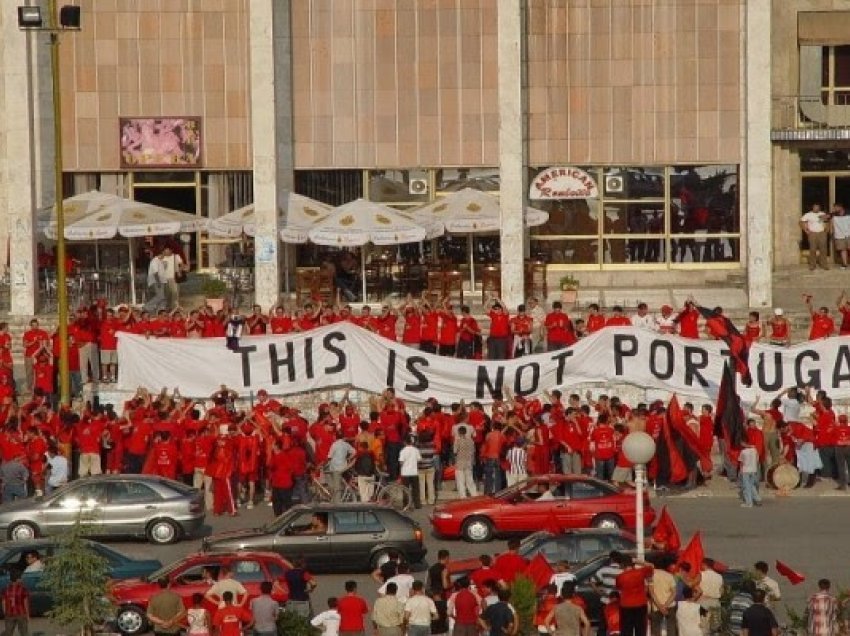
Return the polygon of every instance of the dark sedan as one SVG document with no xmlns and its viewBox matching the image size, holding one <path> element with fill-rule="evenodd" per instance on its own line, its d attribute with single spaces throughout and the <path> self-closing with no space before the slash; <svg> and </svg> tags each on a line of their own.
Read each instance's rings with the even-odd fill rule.
<svg viewBox="0 0 850 636">
<path fill-rule="evenodd" d="M 10 584 L 10 571 L 17 570 L 22 573 L 21 580 L 30 592 L 31 614 L 36 615 L 43 615 L 53 607 L 53 601 L 49 593 L 41 587 L 42 570 L 25 571 L 29 563 L 26 558 L 29 553 L 36 552 L 43 563 L 47 562 L 64 548 L 61 543 L 51 539 L 37 539 L 28 541 L 3 542 L 0 546 L 0 594 Z M 95 552 L 107 561 L 110 580 L 123 580 L 146 576 L 162 568 L 162 563 L 155 559 L 134 559 L 98 542 L 88 541 L 88 545 Z"/>
<path fill-rule="evenodd" d="M 416 563 L 423 559 L 427 551 L 423 543 L 423 532 L 417 523 L 392 508 L 376 505 L 358 503 L 354 504 L 321 504 L 296 506 L 263 527 L 222 533 L 203 539 L 203 551 L 257 550 L 277 552 L 287 559 L 299 555 L 304 557 L 307 567 L 314 571 L 335 571 L 341 569 L 370 571 L 385 560 L 388 553 L 395 551 L 407 562 Z M 319 516 L 327 529 L 319 534 L 310 530 L 314 515 Z"/>
</svg>

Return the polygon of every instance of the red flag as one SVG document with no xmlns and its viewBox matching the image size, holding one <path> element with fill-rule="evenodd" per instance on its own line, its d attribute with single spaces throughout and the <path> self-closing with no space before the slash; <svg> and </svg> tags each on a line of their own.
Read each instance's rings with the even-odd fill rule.
<svg viewBox="0 0 850 636">
<path fill-rule="evenodd" d="M 691 574 L 694 575 L 701 571 L 702 562 L 704 558 L 704 552 L 701 540 L 701 535 L 698 530 L 693 536 L 686 547 L 682 551 L 679 556 L 679 564 L 685 563 L 689 563 L 691 567 Z"/>
<path fill-rule="evenodd" d="M 554 571 L 542 553 L 538 552 L 532 560 L 528 564 L 522 573 L 533 582 L 534 582 L 537 588 L 541 589 L 547 586 L 555 572 Z"/>
<path fill-rule="evenodd" d="M 687 445 L 699 458 L 700 466 L 703 474 L 710 474 L 712 470 L 713 466 L 710 454 L 710 448 L 707 452 L 700 443 L 699 435 L 689 426 L 685 420 L 684 413 L 680 406 L 676 395 L 673 395 L 668 406 L 668 416 L 671 426 L 680 434 Z"/>
<path fill-rule="evenodd" d="M 655 544 L 664 545 L 665 552 L 678 553 L 681 547 L 681 540 L 678 528 L 670 515 L 666 506 L 664 506 L 652 534 L 652 539 Z"/>
<path fill-rule="evenodd" d="M 748 387 L 753 383 L 749 368 L 749 344 L 731 321 L 716 308 L 712 310 L 702 306 L 697 306 L 698 311 L 706 319 L 706 329 L 713 337 L 722 341 L 729 347 L 729 355 L 734 362 L 736 371 L 740 374 L 743 383 Z"/>
<path fill-rule="evenodd" d="M 670 471 L 670 482 L 674 484 L 684 481 L 687 477 L 688 471 L 683 459 L 673 441 L 668 417 L 664 419 L 663 428 L 663 433 L 668 454 Z"/>
<path fill-rule="evenodd" d="M 778 560 L 776 560 L 775 565 L 777 572 L 787 578 L 792 585 L 797 585 L 805 581 L 806 577 L 802 574 L 794 570 L 790 566 Z"/>
</svg>

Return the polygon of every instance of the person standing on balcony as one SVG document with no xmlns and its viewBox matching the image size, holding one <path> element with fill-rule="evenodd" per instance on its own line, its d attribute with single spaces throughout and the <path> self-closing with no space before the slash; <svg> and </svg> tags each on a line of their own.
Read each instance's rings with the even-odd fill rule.
<svg viewBox="0 0 850 636">
<path fill-rule="evenodd" d="M 812 209 L 805 213 L 800 220 L 800 227 L 807 236 L 809 248 L 808 257 L 809 270 L 814 271 L 818 265 L 825 270 L 829 270 L 827 247 L 827 237 L 830 227 L 830 216 L 822 210 L 820 204 L 813 204 Z"/>
</svg>

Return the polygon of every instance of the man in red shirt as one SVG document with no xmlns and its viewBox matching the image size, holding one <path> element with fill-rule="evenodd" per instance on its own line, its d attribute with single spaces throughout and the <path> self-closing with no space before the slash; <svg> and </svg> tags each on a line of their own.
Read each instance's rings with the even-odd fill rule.
<svg viewBox="0 0 850 636">
<path fill-rule="evenodd" d="M 533 348 L 531 336 L 533 325 L 533 319 L 526 312 L 526 306 L 522 304 L 517 307 L 517 315 L 510 319 L 510 325 L 513 338 L 513 345 L 512 349 L 514 358 L 532 354 Z"/>
<path fill-rule="evenodd" d="M 585 329 L 587 334 L 595 333 L 604 327 L 606 323 L 605 315 L 600 312 L 599 304 L 591 303 L 588 307 L 588 313 L 585 320 Z"/>
<path fill-rule="evenodd" d="M 811 295 L 805 295 L 805 301 L 811 316 L 811 322 L 809 336 L 809 340 L 815 340 L 829 337 L 833 335 L 835 331 L 835 325 L 833 319 L 829 314 L 829 310 L 826 306 L 822 306 L 818 311 L 813 308 Z"/>
<path fill-rule="evenodd" d="M 469 589 L 470 581 L 468 577 L 462 577 L 458 582 L 459 589 L 453 598 L 455 624 L 454 622 L 454 634 L 466 634 L 473 635 L 477 634 L 477 621 L 481 608 L 481 600 Z"/>
<path fill-rule="evenodd" d="M 593 456 L 596 478 L 603 480 L 611 480 L 616 462 L 617 448 L 614 428 L 610 424 L 606 414 L 600 414 L 596 425 L 590 434 L 590 448 Z"/>
<path fill-rule="evenodd" d="M 39 327 L 39 323 L 37 319 L 31 319 L 29 329 L 25 331 L 22 337 L 22 342 L 24 349 L 24 359 L 26 378 L 27 391 L 32 392 L 34 387 L 33 372 L 34 359 L 41 349 L 44 342 L 49 348 L 50 338 L 49 333 Z"/>
<path fill-rule="evenodd" d="M 502 470 L 500 463 L 502 452 L 507 443 L 505 436 L 502 432 L 502 424 L 499 422 L 493 422 L 492 428 L 485 437 L 480 449 L 480 455 L 483 465 L 483 488 L 485 494 L 494 494 L 500 489 L 503 482 Z"/>
<path fill-rule="evenodd" d="M 605 327 L 632 326 L 631 320 L 625 314 L 622 306 L 617 305 L 612 308 L 612 315 L 606 320 Z"/>
<path fill-rule="evenodd" d="M 562 303 L 557 301 L 552 304 L 552 311 L 546 315 L 544 322 L 544 330 L 546 335 L 547 347 L 547 351 L 556 351 L 570 346 L 576 342 L 576 338 L 573 326 L 569 316 L 562 309 Z"/>
<path fill-rule="evenodd" d="M 643 563 L 635 563 L 629 555 L 620 555 L 620 564 L 623 568 L 623 572 L 616 577 L 616 588 L 620 595 L 620 620 L 621 636 L 646 636 L 647 626 L 647 595 L 646 591 L 647 581 L 653 574 L 653 566 Z"/>
<path fill-rule="evenodd" d="M 377 334 L 392 341 L 397 341 L 397 324 L 398 316 L 397 312 L 388 305 L 383 305 L 380 314 L 374 320 L 376 328 Z"/>
<path fill-rule="evenodd" d="M 101 457 L 100 453 L 101 447 L 101 440 L 105 427 L 105 423 L 100 417 L 92 418 L 86 416 L 76 425 L 74 433 L 74 442 L 79 453 L 78 473 L 79 477 L 102 474 Z"/>
<path fill-rule="evenodd" d="M 520 574 L 524 571 L 528 564 L 528 560 L 518 554 L 518 550 L 520 546 L 520 540 L 517 538 L 511 538 L 507 544 L 508 550 L 496 557 L 493 563 L 493 569 L 497 575 L 499 581 L 505 583 L 508 587 L 515 579 Z"/>
<path fill-rule="evenodd" d="M 365 634 L 365 618 L 369 612 L 369 607 L 366 601 L 362 597 L 357 594 L 357 585 L 355 581 L 350 580 L 345 583 L 345 588 L 346 594 L 338 599 L 337 608 L 340 617 L 339 630 L 340 635 L 347 634 Z"/>
<path fill-rule="evenodd" d="M 454 357 L 457 351 L 458 327 L 458 320 L 456 315 L 454 314 L 452 305 L 447 300 L 439 313 L 439 331 L 438 338 L 439 354 L 443 356 Z"/>
<path fill-rule="evenodd" d="M 488 312 L 490 320 L 490 325 L 489 334 L 487 342 L 487 356 L 489 360 L 504 360 L 509 358 L 511 335 L 510 318 L 504 307 L 504 303 L 494 295 L 491 299 L 491 306 Z"/>
<path fill-rule="evenodd" d="M 420 312 L 421 316 L 420 350 L 427 353 L 436 354 L 439 335 L 439 313 L 436 308 L 432 307 L 428 303 L 423 301 Z"/>
<path fill-rule="evenodd" d="M 461 308 L 461 315 L 458 328 L 457 347 L 456 353 L 458 358 L 465 359 L 471 359 L 476 358 L 476 353 L 480 357 L 480 346 L 481 330 L 475 318 L 471 314 L 470 306 L 464 305 Z M 478 341 L 478 345 L 476 348 L 476 341 Z"/>
<path fill-rule="evenodd" d="M 695 303 L 689 299 L 675 319 L 679 326 L 679 335 L 684 338 L 695 339 L 699 339 L 699 329 L 698 324 L 700 316 L 699 310 L 695 308 Z"/>
<path fill-rule="evenodd" d="M 13 634 L 17 631 L 22 634 L 28 634 L 30 611 L 30 595 L 28 589 L 21 581 L 21 571 L 17 568 L 12 568 L 9 572 L 10 584 L 2 591 L 2 607 L 5 620 L 5 629 L 4 633 Z"/>
<path fill-rule="evenodd" d="M 251 611 L 246 607 L 239 605 L 234 605 L 234 596 L 232 591 L 225 591 L 222 595 L 224 606 L 218 609 L 213 616 L 212 624 L 217 630 L 217 636 L 242 636 L 243 630 L 253 624 L 253 617 Z"/>
<path fill-rule="evenodd" d="M 406 304 L 404 305 L 403 310 L 402 343 L 413 348 L 419 348 L 421 337 L 422 319 L 418 308 L 414 305 L 409 296 Z"/>
<path fill-rule="evenodd" d="M 114 309 L 109 308 L 106 317 L 101 323 L 99 333 L 101 376 L 103 382 L 112 383 L 117 380 L 117 332 L 121 330 L 121 324 L 116 315 Z"/>
</svg>

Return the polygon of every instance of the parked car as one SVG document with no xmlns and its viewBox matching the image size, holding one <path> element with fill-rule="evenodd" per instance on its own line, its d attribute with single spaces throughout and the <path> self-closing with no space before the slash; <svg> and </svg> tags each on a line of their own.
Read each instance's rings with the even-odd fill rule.
<svg viewBox="0 0 850 636">
<path fill-rule="evenodd" d="M 370 571 L 382 563 L 390 552 L 397 551 L 406 562 L 415 563 L 423 559 L 427 551 L 422 530 L 416 522 L 390 507 L 359 503 L 297 505 L 262 527 L 220 533 L 204 539 L 201 548 L 206 551 L 253 550 L 270 550 L 287 557 L 302 555 L 306 565 L 311 571 L 336 571 L 340 569 Z M 314 515 L 321 515 L 326 522 L 327 530 L 323 535 L 306 534 Z"/>
<path fill-rule="evenodd" d="M 609 554 L 602 554 L 573 569 L 576 580 L 576 593 L 582 597 L 587 605 L 587 614 L 592 624 L 599 625 L 602 620 L 603 597 L 608 591 L 594 575 L 603 567 L 611 565 L 611 560 Z M 745 571 L 739 568 L 732 568 L 718 565 L 716 569 L 723 575 L 724 584 L 733 590 L 737 590 L 740 586 L 744 579 Z M 659 551 L 648 551 L 645 557 L 647 562 L 657 562 L 664 554 Z M 635 557 L 635 552 L 626 551 L 630 556 Z"/>
<path fill-rule="evenodd" d="M 433 530 L 438 535 L 449 538 L 462 538 L 474 542 L 483 542 L 491 540 L 498 535 L 530 533 L 541 529 L 554 528 L 561 530 L 591 527 L 635 529 L 636 523 L 635 492 L 629 489 L 624 489 L 588 476 L 553 474 L 535 476 L 491 496 L 486 495 L 449 502 L 435 506 L 430 517 Z M 654 521 L 655 513 L 645 493 L 645 525 L 649 525 Z"/>
<path fill-rule="evenodd" d="M 192 606 L 192 596 L 196 593 L 205 594 L 211 585 L 204 578 L 205 573 L 210 573 L 215 580 L 224 566 L 228 567 L 234 579 L 240 582 L 246 589 L 250 600 L 260 595 L 260 586 L 263 581 L 272 581 L 281 579 L 290 567 L 289 563 L 278 554 L 267 552 L 247 552 L 197 553 L 191 554 L 152 573 L 145 577 L 118 582 L 112 585 L 109 593 L 110 599 L 117 607 L 113 624 L 116 629 L 126 636 L 134 636 L 146 632 L 149 626 L 146 616 L 146 610 L 151 596 L 160 590 L 158 582 L 164 576 L 170 581 L 170 589 L 181 597 L 187 608 Z"/>
<path fill-rule="evenodd" d="M 31 615 L 41 616 L 53 607 L 53 600 L 48 591 L 41 587 L 42 571 L 23 572 L 27 566 L 26 554 L 37 552 L 42 561 L 46 563 L 63 549 L 63 545 L 52 539 L 36 539 L 29 541 L 0 542 L 0 594 L 10 584 L 10 571 L 15 570 L 22 572 L 21 581 L 29 591 Z M 92 541 L 85 541 L 91 549 L 108 562 L 110 580 L 120 580 L 145 576 L 161 568 L 163 563 L 155 559 L 137 559 L 126 555 L 100 543 Z"/>
<path fill-rule="evenodd" d="M 627 551 L 636 549 L 636 536 L 625 530 L 591 528 L 575 530 L 557 534 L 546 531 L 536 532 L 523 539 L 517 552 L 529 561 L 540 552 L 551 565 L 560 562 L 567 562 L 572 566 L 585 562 L 601 554 L 608 554 L 611 550 Z M 455 580 L 469 574 L 481 566 L 478 558 L 450 560 L 449 571 L 451 578 Z"/>
<path fill-rule="evenodd" d="M 179 482 L 152 475 L 125 475 L 121 474 L 90 477 L 74 481 L 50 494 L 21 500 L 0 506 L 0 535 L 16 541 L 28 541 L 38 537 L 52 536 L 67 531 L 80 517 L 90 525 L 92 536 L 101 538 L 118 536 L 143 537 L 153 544 L 166 544 L 176 542 L 182 537 L 193 535 L 203 524 L 205 516 L 203 495 L 200 491 Z"/>
</svg>

